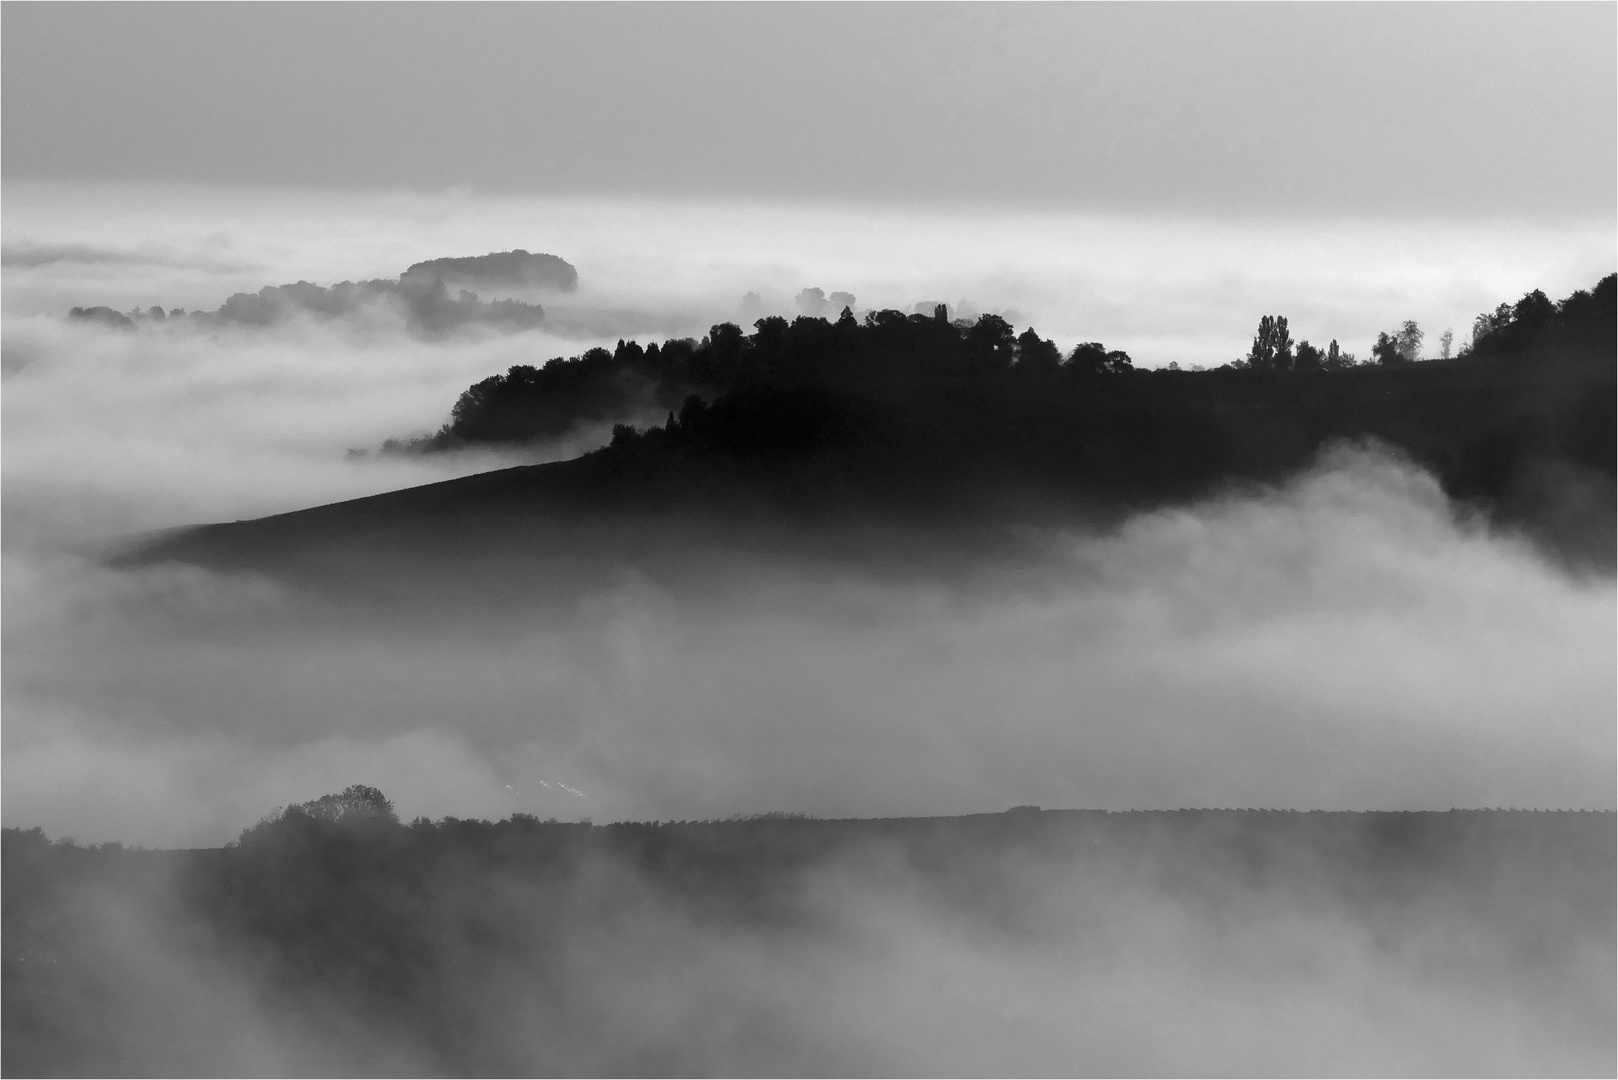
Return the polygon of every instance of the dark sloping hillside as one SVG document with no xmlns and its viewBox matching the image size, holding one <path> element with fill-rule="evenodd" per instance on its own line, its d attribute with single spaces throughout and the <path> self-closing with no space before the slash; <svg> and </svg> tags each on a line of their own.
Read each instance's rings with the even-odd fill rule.
<svg viewBox="0 0 1618 1080">
<path fill-rule="evenodd" d="M 755 336 L 718 326 L 705 343 L 675 342 L 645 350 L 631 344 L 538 369 L 518 368 L 470 388 L 433 447 L 554 435 L 580 417 L 599 418 L 627 398 L 662 400 L 685 394 L 660 427 L 617 427 L 611 445 L 570 462 L 510 469 L 251 522 L 213 525 L 168 536 L 132 556 L 285 570 L 377 558 L 391 552 L 475 560 L 501 551 L 541 559 L 641 558 L 694 538 L 724 536 L 729 544 L 851 546 L 863 558 L 880 558 L 898 535 L 932 537 L 902 553 L 1005 537 L 1005 527 L 1029 524 L 1105 524 L 1135 510 L 1202 497 L 1231 484 L 1281 482 L 1335 441 L 1379 440 L 1433 471 L 1450 495 L 1489 512 L 1498 526 L 1524 529 L 1557 554 L 1597 569 L 1614 567 L 1615 385 L 1612 277 L 1590 294 L 1578 293 L 1541 320 L 1538 337 L 1510 322 L 1481 338 L 1473 354 L 1448 360 L 1315 370 L 1135 371 L 1099 346 L 1081 346 L 1064 365 L 1031 334 L 1019 343 L 992 315 L 970 326 L 883 312 L 866 320 L 761 320 Z M 1514 344 L 1496 347 L 1495 334 L 1518 334 Z"/>
</svg>

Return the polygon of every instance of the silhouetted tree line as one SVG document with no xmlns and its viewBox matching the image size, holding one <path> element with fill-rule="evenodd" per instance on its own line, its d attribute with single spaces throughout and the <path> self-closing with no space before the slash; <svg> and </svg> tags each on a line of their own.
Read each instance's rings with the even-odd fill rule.
<svg viewBox="0 0 1618 1080">
<path fill-rule="evenodd" d="M 1591 290 L 1578 290 L 1559 302 L 1553 302 L 1540 290 L 1531 291 L 1514 305 L 1504 303 L 1474 320 L 1472 343 L 1462 348 L 1460 357 L 1522 355 L 1549 350 L 1602 351 L 1613 347 L 1615 275 L 1607 275 Z M 1285 316 L 1263 316 L 1248 354 L 1231 366 L 1259 371 L 1343 370 L 1357 365 L 1354 354 L 1342 352 L 1334 339 L 1324 351 L 1305 341 L 1293 343 Z M 1425 334 L 1414 320 L 1405 320 L 1395 332 L 1380 332 L 1369 353 L 1374 364 L 1391 366 L 1421 361 Z M 1440 337 L 1440 360 L 1450 359 L 1454 333 L 1447 329 Z"/>
<path fill-rule="evenodd" d="M 1137 812 L 1042 811 L 1035 807 L 953 818 L 818 820 L 779 814 L 724 821 L 589 825 L 515 815 L 498 822 L 449 818 L 398 823 L 380 791 L 353 788 L 273 815 L 224 849 L 150 853 L 49 841 L 39 829 L 3 832 L 4 1070 L 7 1075 L 116 1074 L 190 1062 L 188 1071 L 208 1071 L 172 1043 L 185 1018 L 129 1000 L 159 991 L 162 969 L 122 971 L 116 961 L 192 949 L 250 981 L 260 1008 L 303 1018 L 330 1032 L 352 1023 L 408 1048 L 421 1072 L 459 1076 L 605 1071 L 610 1045 L 578 1045 L 580 1023 L 593 1039 L 613 1039 L 614 1018 L 575 1012 L 579 979 L 668 973 L 654 951 L 673 944 L 663 934 L 778 935 L 782 943 L 824 933 L 827 914 L 804 902 L 811 894 L 826 899 L 826 870 L 854 883 L 847 901 L 862 903 L 907 881 L 949 922 L 1015 936 L 1049 899 L 1051 881 L 1097 881 L 1097 895 L 1163 896 L 1206 927 L 1246 917 L 1257 895 L 1279 910 L 1331 910 L 1396 944 L 1448 927 L 1461 910 L 1498 938 L 1583 958 L 1592 941 L 1611 947 L 1615 838 L 1613 813 L 1339 813 L 1241 810 Z M 130 1016 L 145 1017 L 148 1061 L 130 1063 Z M 118 897 L 146 918 L 107 923 L 105 897 Z M 549 1039 L 501 1039 L 509 1024 L 550 1031 Z M 663 1062 L 618 1061 L 618 1072 L 671 1071 Z M 157 940 L 117 940 L 130 926 L 160 933 Z M 595 1057 L 545 1059 L 545 1045 Z M 240 1032 L 212 1032 L 224 1049 Z"/>
<path fill-rule="evenodd" d="M 523 551 L 576 552 L 571 572 L 588 574 L 607 539 L 645 555 L 662 541 L 647 520 L 672 513 L 694 528 L 731 528 L 744 517 L 761 528 L 835 529 L 849 523 L 921 527 L 940 539 L 990 539 L 1006 523 L 1098 524 L 1144 508 L 1205 496 L 1231 482 L 1283 483 L 1334 441 L 1378 440 L 1432 471 L 1449 495 L 1488 511 L 1495 525 L 1524 529 L 1555 553 L 1598 568 L 1615 563 L 1615 323 L 1611 277 L 1587 295 L 1574 294 L 1537 335 L 1509 331 L 1510 351 L 1487 334 L 1468 355 L 1420 362 L 1368 363 L 1329 369 L 1226 367 L 1207 371 L 1139 370 L 1117 351 L 1086 342 L 1053 364 L 1051 344 L 992 316 L 967 322 L 887 311 L 835 320 L 760 318 L 750 336 L 731 324 L 716 325 L 703 341 L 630 342 L 485 379 L 460 397 L 450 424 L 429 444 L 515 442 L 564 431 L 583 418 L 617 426 L 608 445 L 572 460 L 504 470 L 259 521 L 200 527 L 144 547 L 129 558 L 299 568 L 329 545 L 444 545 L 463 550 L 515 542 L 520 519 Z M 1263 338 L 1274 356 L 1284 355 L 1289 332 L 1276 317 Z M 650 415 L 662 420 L 636 427 L 625 418 Z"/>
<path fill-rule="evenodd" d="M 1472 344 L 1463 350 L 1463 355 L 1482 356 L 1519 356 L 1554 349 L 1609 351 L 1613 349 L 1615 294 L 1618 290 L 1618 278 L 1609 274 L 1589 290 L 1579 290 L 1558 302 L 1553 302 L 1540 290 L 1531 291 L 1513 305 L 1501 304 L 1494 312 L 1481 314 L 1474 322 Z"/>
<path fill-rule="evenodd" d="M 1020 335 L 998 315 L 952 323 L 941 306 L 930 316 L 878 310 L 858 322 L 846 308 L 839 319 L 761 317 L 750 335 L 733 324 L 717 324 L 702 341 L 676 340 L 643 348 L 634 341 L 486 379 L 465 392 L 432 446 L 523 440 L 559 434 L 574 423 L 662 411 L 663 424 L 638 427 L 620 421 L 599 457 L 630 476 L 674 468 L 709 470 L 706 460 L 818 463 L 826 483 L 864 489 L 882 506 L 916 502 L 972 504 L 963 485 L 1026 496 L 1025 506 L 1071 496 L 1130 506 L 1191 495 L 1229 478 L 1276 479 L 1303 465 L 1325 440 L 1375 437 L 1398 446 L 1435 471 L 1455 497 L 1486 499 L 1529 518 L 1546 510 L 1531 492 L 1539 466 L 1559 460 L 1610 478 L 1614 475 L 1614 278 L 1552 306 L 1527 296 L 1460 357 L 1419 363 L 1421 332 L 1412 322 L 1375 349 L 1379 363 L 1359 364 L 1333 342 L 1323 352 L 1293 341 L 1285 317 L 1264 317 L 1246 363 L 1208 371 L 1137 370 L 1123 352 L 1083 343 L 1064 356 L 1031 328 Z"/>
<path fill-rule="evenodd" d="M 105 306 L 82 307 L 76 306 L 69 310 L 69 319 L 90 322 L 116 329 L 127 330 L 136 330 L 136 322 L 132 317 Z"/>
<path fill-rule="evenodd" d="M 836 321 L 811 316 L 758 318 L 750 335 L 732 323 L 717 324 L 703 340 L 680 339 L 647 346 L 620 341 L 616 350 L 593 349 L 577 358 L 554 358 L 541 367 L 522 365 L 474 385 L 456 403 L 450 421 L 426 447 L 443 448 L 465 443 L 522 441 L 558 436 L 574 423 L 625 420 L 638 413 L 681 409 L 691 394 L 710 401 L 746 388 L 755 405 L 795 425 L 780 397 L 756 392 L 763 385 L 783 391 L 813 387 L 842 399 L 856 397 L 925 406 L 929 398 L 952 392 L 1082 404 L 1085 398 L 1117 396 L 1113 378 L 1219 380 L 1213 372 L 1137 372 L 1127 354 L 1090 341 L 1065 354 L 1030 327 L 1020 335 L 1001 317 L 987 314 L 974 321 L 950 321 L 942 304 L 930 316 L 889 310 L 871 312 L 860 322 L 846 306 Z M 1613 348 L 1614 277 L 1609 275 L 1589 291 L 1581 290 L 1555 305 L 1537 291 L 1478 320 L 1473 343 L 1462 356 L 1524 355 L 1542 350 L 1609 351 Z M 1220 372 L 1279 373 L 1345 372 L 1361 365 L 1333 339 L 1325 348 L 1293 340 L 1285 316 L 1264 316 L 1246 357 Z M 1420 359 L 1424 333 L 1409 320 L 1397 332 L 1380 334 L 1371 352 L 1379 366 L 1395 366 Z M 740 445 L 722 438 L 706 440 L 715 445 Z"/>
<path fill-rule="evenodd" d="M 836 321 L 813 316 L 760 318 L 750 336 L 733 323 L 716 324 L 702 340 L 678 339 L 648 345 L 620 341 L 615 350 L 593 349 L 575 358 L 554 358 L 541 367 L 521 365 L 474 385 L 456 402 L 450 421 L 427 447 L 440 448 L 471 442 L 511 442 L 555 436 L 568 427 L 568 417 L 581 422 L 679 408 L 692 393 L 710 401 L 733 391 L 747 391 L 759 405 L 790 412 L 779 398 L 757 392 L 761 386 L 783 391 L 812 388 L 842 397 L 851 395 L 895 399 L 920 386 L 954 386 L 973 391 L 990 382 L 1039 384 L 1035 393 L 1047 393 L 1064 381 L 1074 385 L 1134 371 L 1128 354 L 1091 342 L 1079 345 L 1067 356 L 1031 328 L 1020 335 L 1002 317 L 990 314 L 973 321 L 950 321 L 942 304 L 930 316 L 887 310 L 870 312 L 861 322 L 846 305 Z"/>
</svg>

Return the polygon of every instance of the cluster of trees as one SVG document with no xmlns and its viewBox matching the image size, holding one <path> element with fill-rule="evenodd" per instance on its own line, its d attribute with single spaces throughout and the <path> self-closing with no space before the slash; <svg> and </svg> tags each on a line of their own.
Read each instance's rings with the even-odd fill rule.
<svg viewBox="0 0 1618 1080">
<path fill-rule="evenodd" d="M 556 357 L 541 367 L 520 364 L 471 386 L 455 404 L 450 421 L 426 446 L 440 449 L 468 442 L 517 442 L 559 435 L 572 424 L 682 408 L 692 394 L 709 400 L 748 386 L 817 387 L 844 395 L 893 396 L 924 386 L 981 387 L 1087 383 L 1131 373 L 1134 367 L 1128 354 L 1096 342 L 1082 343 L 1066 354 L 1031 328 L 1020 334 L 1002 317 L 988 313 L 973 321 L 951 319 L 942 303 L 927 315 L 880 309 L 857 320 L 847 304 L 835 320 L 805 314 L 790 321 L 777 315 L 756 319 L 750 335 L 734 323 L 716 324 L 702 340 L 676 339 L 645 346 L 621 340 L 612 352 L 600 347 L 573 358 Z"/>
<path fill-rule="evenodd" d="M 877 310 L 858 320 L 847 307 L 837 319 L 760 317 L 751 334 L 724 322 L 699 341 L 684 338 L 643 347 L 633 341 L 492 376 L 467 390 L 429 448 L 554 437 L 584 419 L 614 425 L 610 445 L 573 463 L 552 467 L 557 485 L 598 492 L 599 505 L 649 505 L 648 500 L 762 498 L 816 513 L 994 514 L 1005 508 L 1135 507 L 1195 496 L 1226 479 L 1278 481 L 1307 462 L 1327 440 L 1375 438 L 1397 446 L 1434 471 L 1454 498 L 1483 500 L 1571 557 L 1611 563 L 1610 524 L 1600 511 L 1565 521 L 1534 493 L 1548 464 L 1597 487 L 1615 474 L 1613 360 L 1618 315 L 1611 276 L 1555 305 L 1528 298 L 1479 338 L 1465 359 L 1417 364 L 1422 337 L 1414 323 L 1391 335 L 1372 363 L 1358 363 L 1333 343 L 1323 350 L 1293 340 L 1285 318 L 1264 319 L 1247 362 L 1207 371 L 1135 370 L 1127 354 L 1090 341 L 1065 352 L 1030 328 L 1019 334 L 998 315 L 952 321 L 941 304 L 929 315 Z"/>
<path fill-rule="evenodd" d="M 302 820 L 359 829 L 394 826 L 399 823 L 392 802 L 377 788 L 365 785 L 351 785 L 339 793 L 329 794 L 307 802 L 289 805 L 273 812 L 241 834 L 237 844 L 249 844 L 288 827 L 286 823 Z"/>
<path fill-rule="evenodd" d="M 1590 290 L 1578 290 L 1559 302 L 1553 302 L 1540 290 L 1531 291 L 1513 305 L 1501 304 L 1494 311 L 1480 314 L 1474 322 L 1471 344 L 1462 350 L 1462 355 L 1491 356 L 1519 354 L 1548 349 L 1612 349 L 1614 337 L 1614 310 L 1618 303 L 1618 275 L 1607 275 Z"/>
<path fill-rule="evenodd" d="M 145 317 L 146 313 L 136 309 L 126 314 L 106 306 L 81 307 L 76 305 L 68 313 L 71 320 L 88 322 L 115 329 L 132 330 L 136 329 L 136 319 Z M 160 312 L 162 310 L 154 306 L 151 310 Z"/>
<path fill-rule="evenodd" d="M 69 319 L 88 321 L 116 329 L 134 330 L 141 322 L 155 322 L 184 318 L 188 315 L 184 308 L 173 308 L 166 312 L 161 306 L 153 305 L 146 309 L 135 307 L 126 312 L 119 312 L 112 308 L 104 306 L 70 308 Z"/>
<path fill-rule="evenodd" d="M 1378 364 L 1389 365 L 1419 361 L 1422 357 L 1422 350 L 1425 334 L 1414 320 L 1403 321 L 1400 329 L 1393 334 L 1380 331 L 1371 351 L 1372 357 Z"/>
<path fill-rule="evenodd" d="M 857 302 L 853 294 L 842 291 L 834 291 L 828 295 L 820 287 L 806 287 L 795 296 L 795 305 L 800 315 L 813 318 L 822 318 L 827 317 L 845 308 L 851 311 Z"/>
<path fill-rule="evenodd" d="M 1459 356 L 1520 354 L 1547 348 L 1603 348 L 1612 346 L 1615 275 L 1607 275 L 1591 290 L 1578 290 L 1559 302 L 1553 302 L 1540 290 L 1531 291 L 1515 304 L 1502 303 L 1493 311 L 1480 314 L 1473 323 L 1472 342 L 1460 350 Z M 1285 316 L 1263 316 L 1247 355 L 1230 366 L 1260 371 L 1335 370 L 1357 366 L 1354 354 L 1341 352 L 1335 339 L 1324 351 L 1305 341 L 1293 343 Z M 1422 359 L 1425 334 L 1414 320 L 1406 320 L 1396 332 L 1380 332 L 1370 352 L 1372 362 L 1385 366 L 1412 363 Z M 1439 337 L 1439 359 L 1451 359 L 1454 331 L 1447 329 Z"/>
<path fill-rule="evenodd" d="M 998 314 L 952 320 L 943 303 L 924 314 L 881 309 L 855 319 L 851 295 L 808 289 L 799 295 L 800 306 L 818 310 L 833 298 L 847 301 L 836 320 L 806 313 L 790 321 L 777 315 L 755 319 L 750 335 L 734 323 L 716 324 L 702 340 L 676 339 L 649 345 L 620 341 L 615 349 L 595 348 L 573 358 L 556 357 L 541 366 L 518 365 L 469 387 L 455 404 L 450 421 L 419 448 L 440 449 L 468 443 L 510 443 L 557 437 L 579 424 L 625 422 L 643 416 L 670 413 L 672 431 L 692 394 L 709 401 L 755 383 L 782 388 L 817 386 L 842 395 L 896 397 L 951 386 L 977 393 L 1095 394 L 1107 380 L 1136 373 L 1128 353 L 1087 341 L 1065 353 L 1030 326 L 1020 334 Z M 1505 355 L 1552 347 L 1611 348 L 1613 329 L 1613 275 L 1554 304 L 1539 290 L 1479 318 L 1472 342 L 1460 356 Z M 1221 370 L 1264 372 L 1344 371 L 1362 365 L 1334 339 L 1323 348 L 1292 337 L 1286 316 L 1263 316 L 1246 356 Z M 1425 334 L 1413 320 L 1378 336 L 1369 362 L 1381 367 L 1421 360 Z M 1440 337 L 1440 357 L 1449 358 L 1453 336 L 1448 330 Z"/>
<path fill-rule="evenodd" d="M 1342 351 L 1334 338 L 1325 349 L 1312 345 L 1307 339 L 1296 342 L 1292 339 L 1286 316 L 1266 316 L 1262 318 L 1247 355 L 1228 366 L 1235 369 L 1273 372 L 1278 371 L 1335 371 L 1353 367 L 1357 365 L 1356 355 Z"/>
<path fill-rule="evenodd" d="M 1342 370 L 1356 365 L 1355 354 L 1343 352 L 1334 338 L 1323 351 L 1306 340 L 1294 342 L 1291 336 L 1286 316 L 1267 316 L 1262 317 L 1248 354 L 1230 367 L 1258 371 L 1293 371 Z"/>
</svg>

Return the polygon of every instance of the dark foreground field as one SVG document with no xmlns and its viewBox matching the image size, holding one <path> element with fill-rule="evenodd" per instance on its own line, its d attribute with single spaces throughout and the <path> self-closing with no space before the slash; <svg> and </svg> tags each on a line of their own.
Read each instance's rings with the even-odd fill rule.
<svg viewBox="0 0 1618 1080">
<path fill-rule="evenodd" d="M 223 850 L 137 851 L 49 842 L 39 831 L 4 831 L 4 1070 L 7 1075 L 411 1074 L 1613 1075 L 1615 1067 L 1614 814 L 1519 811 L 1396 813 L 1014 811 L 954 818 L 826 821 L 776 816 L 722 822 L 594 825 L 525 819 L 401 823 L 330 802 L 263 823 Z"/>
</svg>

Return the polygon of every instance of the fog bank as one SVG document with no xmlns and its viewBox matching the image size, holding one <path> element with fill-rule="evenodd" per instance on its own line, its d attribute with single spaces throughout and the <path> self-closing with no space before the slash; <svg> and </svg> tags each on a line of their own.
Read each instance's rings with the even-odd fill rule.
<svg viewBox="0 0 1618 1080">
<path fill-rule="evenodd" d="M 174 855 L 49 847 L 41 837 L 6 836 L 8 944 L 16 978 L 8 988 L 8 1073 L 511 1075 L 1605 1075 L 1613 1069 L 1612 815 L 1167 813 L 1111 815 L 1021 812 L 964 818 L 874 822 L 777 820 L 599 828 L 514 821 L 375 828 L 358 837 L 300 826 L 258 828 L 235 849 Z"/>
<path fill-rule="evenodd" d="M 713 322 L 795 313 L 794 297 L 806 286 L 854 294 L 860 307 L 910 310 L 921 301 L 1010 313 L 1066 347 L 1092 339 L 1129 352 L 1140 366 L 1222 364 L 1243 353 L 1261 314 L 1287 314 L 1296 336 L 1366 356 L 1376 334 L 1415 318 L 1433 343 L 1446 326 L 1464 343 L 1475 315 L 1537 287 L 1559 297 L 1611 271 L 1614 257 L 1611 217 L 1550 223 L 1359 217 L 1157 216 L 844 202 L 484 195 L 467 190 L 376 193 L 188 186 L 52 184 L 12 181 L 4 210 L 6 315 L 64 312 L 73 305 L 215 308 L 231 293 L 302 279 L 324 284 L 396 275 L 418 260 L 520 248 L 557 254 L 580 268 L 578 294 L 545 303 L 553 325 L 583 339 L 704 333 Z M 760 308 L 743 308 L 747 292 L 758 293 Z"/>
<path fill-rule="evenodd" d="M 1522 542 L 1492 534 L 1450 505 L 1429 476 L 1375 449 L 1342 449 L 1281 491 L 1244 493 L 1137 517 L 1112 534 L 1048 533 L 1042 563 L 968 578 L 896 581 L 814 558 L 709 553 L 736 568 L 718 592 L 624 565 L 615 581 L 558 613 L 513 596 L 468 611 L 412 600 L 407 578 L 387 597 L 335 606 L 281 582 L 173 566 L 114 572 L 59 553 L 7 552 L 5 817 L 80 837 L 171 844 L 221 843 L 269 807 L 362 780 L 389 791 L 405 815 L 693 818 L 777 808 L 834 817 L 965 813 L 1021 804 L 1100 807 L 1250 806 L 1361 809 L 1519 806 L 1609 808 L 1613 805 L 1615 602 L 1611 579 L 1570 579 Z"/>
</svg>

